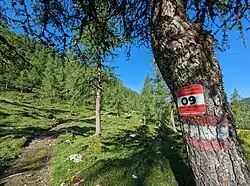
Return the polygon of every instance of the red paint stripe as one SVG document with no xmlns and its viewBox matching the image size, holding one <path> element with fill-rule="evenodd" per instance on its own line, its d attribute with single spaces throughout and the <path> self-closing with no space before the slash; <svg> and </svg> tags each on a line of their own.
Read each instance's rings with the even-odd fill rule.
<svg viewBox="0 0 250 186">
<path fill-rule="evenodd" d="M 204 108 L 205 106 L 205 104 L 198 104 L 200 105 L 196 105 L 182 106 L 178 107 L 179 110 L 184 111 L 189 111 L 191 109 L 195 109 L 196 110 L 200 108 Z"/>
<path fill-rule="evenodd" d="M 195 117 L 181 116 L 180 118 L 182 122 L 187 123 L 185 124 L 190 124 L 197 125 L 195 124 L 204 125 L 217 125 L 228 126 L 229 122 L 225 116 L 218 117 L 212 116 L 205 116 Z"/>
<path fill-rule="evenodd" d="M 228 149 L 233 143 L 228 140 L 219 140 L 215 139 L 211 140 L 198 140 L 194 138 L 190 137 L 186 135 L 184 135 L 184 139 L 186 142 L 187 143 L 192 146 L 196 149 L 199 149 L 207 151 L 217 151 L 223 149 Z"/>
<path fill-rule="evenodd" d="M 205 104 L 201 104 L 197 105 L 187 106 L 182 106 L 178 108 L 178 109 L 180 116 L 199 116 L 206 113 L 206 108 Z"/>
<path fill-rule="evenodd" d="M 203 89 L 201 85 L 197 84 L 193 84 L 193 85 L 183 87 L 179 89 L 178 89 L 177 93 L 177 97 L 185 96 L 188 95 L 199 94 L 203 93 Z"/>
</svg>

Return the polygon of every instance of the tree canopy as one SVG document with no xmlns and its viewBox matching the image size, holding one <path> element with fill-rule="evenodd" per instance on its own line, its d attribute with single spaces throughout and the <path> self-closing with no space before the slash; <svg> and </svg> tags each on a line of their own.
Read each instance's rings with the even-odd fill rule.
<svg viewBox="0 0 250 186">
<path fill-rule="evenodd" d="M 65 49 L 68 45 L 77 50 L 81 49 L 77 43 L 83 38 L 93 39 L 91 34 L 86 37 L 83 32 L 86 28 L 90 29 L 89 25 L 96 25 L 96 32 L 101 32 L 102 43 L 101 47 L 105 50 L 113 45 L 108 40 L 108 38 L 120 38 L 127 47 L 132 43 L 148 43 L 150 40 L 152 13 L 157 1 L 146 0 L 142 1 L 136 0 L 89 0 L 85 1 L 77 0 L 50 0 L 28 1 L 12 0 L 14 1 L 0 0 L 0 19 L 2 24 L 7 24 L 11 29 L 19 28 L 22 32 L 39 40 L 43 43 L 49 46 L 57 46 L 58 49 Z M 250 16 L 250 2 L 247 0 L 204 0 L 200 1 L 196 0 L 184 0 L 185 7 L 188 17 L 192 23 L 197 25 L 198 28 L 209 31 L 215 36 L 219 33 L 223 35 L 222 44 L 227 44 L 228 31 L 235 28 L 239 30 L 241 38 L 245 41 L 244 36 L 244 32 L 249 30 Z M 179 0 L 174 2 L 178 4 Z"/>
</svg>

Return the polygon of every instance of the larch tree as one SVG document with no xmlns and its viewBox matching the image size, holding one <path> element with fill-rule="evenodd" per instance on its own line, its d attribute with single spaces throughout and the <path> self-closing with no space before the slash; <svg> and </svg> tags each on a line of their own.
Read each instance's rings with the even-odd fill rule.
<svg viewBox="0 0 250 186">
<path fill-rule="evenodd" d="M 198 5 L 194 3 L 193 7 L 202 12 L 197 12 L 197 21 L 192 22 L 187 13 L 187 7 L 191 6 L 183 1 L 164 0 L 153 3 L 153 8 L 151 28 L 152 28 L 151 37 L 152 47 L 155 59 L 163 76 L 176 100 L 177 100 L 177 92 L 179 88 L 194 84 L 199 84 L 203 87 L 206 110 L 205 114 L 198 116 L 180 116 L 183 125 L 183 134 L 187 149 L 191 166 L 194 173 L 197 185 L 250 185 L 250 177 L 248 165 L 244 157 L 241 146 L 238 139 L 235 127 L 235 121 L 228 105 L 223 86 L 221 71 L 218 62 L 214 53 L 214 48 L 216 41 L 209 31 L 205 29 L 206 20 L 208 16 L 212 17 L 212 21 L 217 21 L 215 16 L 210 14 L 221 14 L 222 18 L 227 19 L 231 17 L 238 19 L 239 13 L 233 12 L 228 16 L 226 15 L 231 12 L 230 8 L 238 7 L 238 11 L 244 11 L 244 5 L 238 6 L 237 1 L 233 2 L 223 1 L 197 1 Z M 239 19 L 237 24 L 241 23 Z M 228 10 L 228 13 L 223 12 Z"/>
<path fill-rule="evenodd" d="M 92 4 L 87 2 L 73 1 L 74 9 L 78 15 L 83 7 L 87 14 L 92 8 L 96 11 L 95 17 L 96 21 L 89 21 L 84 27 L 82 24 L 80 29 L 76 29 L 75 41 L 78 46 L 78 50 L 77 51 L 81 57 L 82 60 L 91 65 L 95 66 L 95 71 L 93 75 L 92 83 L 95 89 L 95 103 L 96 125 L 96 136 L 101 136 L 101 124 L 102 94 L 105 82 L 109 81 L 109 75 L 110 68 L 103 64 L 108 61 L 112 61 L 116 55 L 114 52 L 114 50 L 120 47 L 121 38 L 116 35 L 116 29 L 114 20 L 109 19 L 108 4 L 101 2 Z M 85 20 L 81 20 L 82 22 Z"/>
<path fill-rule="evenodd" d="M 141 112 L 143 116 L 144 125 L 145 124 L 147 124 L 149 119 L 152 117 L 153 113 L 153 89 L 151 79 L 147 73 L 146 79 L 145 77 L 143 88 L 141 93 L 142 105 Z"/>
<path fill-rule="evenodd" d="M 33 6 L 28 6 L 26 1 L 13 0 L 11 6 L 7 0 L 2 0 L 1 9 L 1 17 L 8 21 L 9 26 L 21 26 L 25 32 L 51 46 L 56 45 L 60 50 L 67 45 L 74 44 L 70 39 L 74 29 L 79 29 L 79 36 L 85 26 L 93 22 L 102 26 L 102 31 L 112 35 L 117 33 L 108 28 L 99 18 L 96 6 L 101 3 L 107 4 L 109 17 L 105 20 L 114 20 L 116 24 L 112 26 L 118 28 L 119 36 L 126 38 L 127 43 L 139 42 L 151 44 L 155 60 L 172 94 L 176 103 L 183 103 L 183 105 L 196 105 L 196 97 L 178 98 L 187 92 L 187 86 L 195 87 L 202 95 L 199 99 L 206 111 L 200 115 L 179 115 L 182 122 L 183 134 L 186 145 L 190 163 L 195 176 L 196 185 L 250 185 L 250 176 L 249 169 L 236 133 L 235 121 L 229 107 L 224 91 L 221 71 L 214 52 L 217 41 L 214 36 L 222 33 L 222 44 L 226 44 L 228 32 L 232 29 L 238 29 L 244 43 L 244 32 L 247 28 L 245 24 L 250 22 L 250 2 L 246 0 L 149 0 L 73 0 L 45 0 L 31 1 Z M 9 15 L 7 9 L 12 9 L 14 13 Z M 76 1 L 78 4 L 76 9 Z"/>
<path fill-rule="evenodd" d="M 171 100 L 171 96 L 169 91 L 162 77 L 158 68 L 154 62 L 153 76 L 152 79 L 153 89 L 154 101 L 153 99 L 154 104 L 155 120 L 163 124 L 164 123 L 171 117 L 170 110 Z"/>
</svg>

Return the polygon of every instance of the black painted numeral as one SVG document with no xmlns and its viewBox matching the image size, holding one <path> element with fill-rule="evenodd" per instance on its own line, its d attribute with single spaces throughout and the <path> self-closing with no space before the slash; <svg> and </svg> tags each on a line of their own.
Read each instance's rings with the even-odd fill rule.
<svg viewBox="0 0 250 186">
<path fill-rule="evenodd" d="M 194 96 L 190 96 L 188 99 L 190 103 L 190 105 L 192 105 L 196 103 L 196 98 Z"/>
<path fill-rule="evenodd" d="M 184 106 L 188 104 L 188 99 L 185 97 L 184 96 L 181 100 L 182 105 L 184 105 Z"/>
<path fill-rule="evenodd" d="M 189 105 L 194 105 L 196 102 L 196 98 L 194 96 L 190 96 L 187 98 L 188 97 L 183 97 L 181 100 L 182 105 L 187 106 L 185 105 L 191 104 Z"/>
</svg>

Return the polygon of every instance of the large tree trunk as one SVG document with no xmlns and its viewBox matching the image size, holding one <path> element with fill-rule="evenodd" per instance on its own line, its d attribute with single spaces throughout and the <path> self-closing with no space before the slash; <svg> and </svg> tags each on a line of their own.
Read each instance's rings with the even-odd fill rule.
<svg viewBox="0 0 250 186">
<path fill-rule="evenodd" d="M 101 60 L 98 59 L 97 64 L 97 77 L 96 94 L 96 131 L 95 135 L 98 136 L 102 135 L 101 134 L 101 99 L 102 83 L 102 77 Z"/>
<path fill-rule="evenodd" d="M 223 87 L 221 71 L 217 61 L 213 50 L 214 40 L 208 32 L 199 29 L 199 27 L 191 23 L 188 17 L 182 0 L 160 0 L 153 3 L 152 32 L 152 46 L 156 62 L 176 101 L 176 93 L 179 88 L 193 84 L 200 84 L 203 88 L 206 107 L 206 113 L 201 116 L 184 116 L 180 117 L 182 123 L 183 133 L 191 166 L 195 176 L 195 181 L 198 186 L 220 185 L 221 186 L 250 185 L 250 175 L 247 163 L 243 155 L 243 151 L 238 139 L 235 127 L 235 122 L 229 109 Z"/>
</svg>

